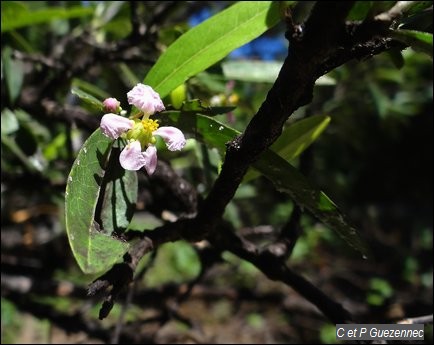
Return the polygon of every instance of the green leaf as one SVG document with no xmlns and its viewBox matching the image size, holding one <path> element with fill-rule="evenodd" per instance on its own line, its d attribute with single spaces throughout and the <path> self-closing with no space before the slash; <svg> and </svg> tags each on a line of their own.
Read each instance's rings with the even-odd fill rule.
<svg viewBox="0 0 434 345">
<path fill-rule="evenodd" d="M 253 166 L 272 182 L 279 191 L 287 193 L 302 209 L 307 209 L 317 218 L 332 229 L 345 241 L 352 247 L 361 253 L 366 256 L 367 250 L 365 245 L 358 235 L 356 229 L 349 225 L 344 216 L 337 207 L 325 193 L 314 187 L 310 183 L 300 172 L 278 155 L 271 151 L 266 151 Z"/>
<path fill-rule="evenodd" d="M 1 3 L 2 5 L 2 19 L 1 32 L 5 32 L 27 26 L 49 22 L 53 20 L 74 18 L 92 15 L 94 11 L 92 7 L 82 7 L 78 6 L 69 8 L 49 8 L 33 11 L 28 11 L 26 7 L 17 5 L 15 2 L 6 1 Z"/>
<path fill-rule="evenodd" d="M 100 225 L 95 220 L 98 201 L 102 185 L 106 174 L 107 162 L 111 149 L 113 141 L 103 135 L 98 129 L 86 140 L 75 161 L 68 177 L 65 195 L 65 217 L 67 234 L 72 251 L 79 266 L 84 273 L 95 273 L 104 271 L 121 258 L 128 248 L 128 243 L 122 242 L 107 234 L 105 229 L 100 229 Z"/>
<path fill-rule="evenodd" d="M 99 99 L 105 99 L 110 97 L 110 94 L 93 84 L 85 81 L 79 78 L 73 78 L 72 83 L 72 88 L 78 89 L 87 94 L 87 96 L 91 96 L 96 97 Z"/>
<path fill-rule="evenodd" d="M 19 124 L 16 116 L 14 112 L 7 108 L 6 108 L 2 110 L 1 115 L 1 133 L 4 134 L 10 134 L 16 132 L 19 128 Z"/>
<path fill-rule="evenodd" d="M 248 1 L 237 3 L 226 9 L 186 32 L 169 47 L 160 57 L 145 78 L 144 83 L 150 85 L 159 93 L 162 98 L 166 96 L 174 89 L 191 77 L 211 66 L 223 58 L 233 50 L 247 43 L 278 23 L 280 19 L 280 9 L 279 2 L 263 1 Z"/>
<path fill-rule="evenodd" d="M 260 61 L 244 60 L 242 61 L 229 61 L 222 63 L 222 68 L 224 76 L 228 79 L 235 80 L 239 80 L 249 82 L 259 82 L 274 83 L 282 66 L 283 63 L 278 61 Z"/>
<path fill-rule="evenodd" d="M 290 161 L 298 156 L 318 138 L 328 125 L 331 119 L 330 117 L 323 115 L 317 115 L 299 121 L 285 128 L 281 135 L 271 147 L 272 150 L 287 161 Z M 243 182 L 249 181 L 259 176 L 260 174 L 256 169 L 251 168 L 244 177 Z"/>
<path fill-rule="evenodd" d="M 246 82 L 251 82 L 274 83 L 278 75 L 283 64 L 283 62 L 275 61 L 262 61 L 244 60 L 242 61 L 229 61 L 222 63 L 222 68 L 225 78 L 232 80 L 238 80 Z M 327 75 L 324 75 L 316 80 L 315 84 L 320 86 L 335 85 L 336 81 L 331 77 Z"/>
<path fill-rule="evenodd" d="M 104 232 L 109 234 L 114 231 L 119 232 L 127 228 L 133 216 L 137 199 L 138 187 L 137 173 L 134 171 L 129 171 L 122 168 L 119 162 L 119 155 L 121 150 L 124 146 L 118 141 L 113 145 L 107 168 L 107 172 L 104 180 L 105 186 L 103 193 L 100 197 L 101 207 L 101 222 L 103 225 Z"/>
<path fill-rule="evenodd" d="M 390 59 L 394 65 L 397 69 L 401 69 L 404 66 L 405 62 L 403 55 L 401 50 L 396 48 L 392 48 L 386 52 L 387 55 Z"/>
<path fill-rule="evenodd" d="M 80 98 L 83 102 L 98 110 L 102 111 L 103 109 L 103 103 L 99 100 L 87 92 L 75 87 L 73 87 L 70 92 Z"/>
<path fill-rule="evenodd" d="M 432 6 L 434 2 L 430 1 L 413 1 L 408 3 L 408 4 L 404 9 L 403 13 L 408 16 L 413 15 L 419 14 L 420 13 L 424 10 Z M 431 15 L 432 17 L 432 12 Z"/>
<path fill-rule="evenodd" d="M 145 284 L 150 287 L 161 286 L 162 284 L 173 283 L 182 283 L 190 281 L 197 277 L 200 272 L 200 261 L 196 252 L 190 243 L 183 241 L 178 241 L 175 243 L 166 243 L 159 247 L 157 258 L 155 263 L 147 273 L 145 277 Z"/>
<path fill-rule="evenodd" d="M 367 252 L 364 244 L 359 237 L 355 229 L 347 223 L 343 215 L 327 195 L 310 184 L 310 183 L 299 171 L 278 155 L 271 150 L 267 150 L 252 166 L 259 171 L 266 177 L 273 182 L 277 189 L 290 195 L 292 199 L 304 209 L 308 210 L 320 220 L 331 228 L 352 247 L 364 254 Z M 161 113 L 161 119 L 163 123 L 174 125 L 184 131 L 195 134 L 196 138 L 210 146 L 216 147 L 223 155 L 226 147 L 225 144 L 230 141 L 240 133 L 211 118 L 201 115 L 194 116 L 190 115 L 184 116 L 178 111 Z"/>
<path fill-rule="evenodd" d="M 355 5 L 352 8 L 347 18 L 347 20 L 353 21 L 365 19 L 369 12 L 372 6 L 373 2 L 374 1 L 356 1 Z"/>
<path fill-rule="evenodd" d="M 201 101 L 202 100 L 196 99 L 191 100 L 182 102 L 181 111 L 184 114 L 200 114 L 209 116 L 213 116 L 223 114 L 232 111 L 237 107 L 229 106 L 224 106 L 214 107 L 204 106 Z"/>
<path fill-rule="evenodd" d="M 410 30 L 396 30 L 391 33 L 392 38 L 394 38 L 404 43 L 409 45 L 417 51 L 423 52 L 427 54 L 432 58 L 433 56 L 433 37 L 432 33 Z"/>
<path fill-rule="evenodd" d="M 2 67 L 6 82 L 9 98 L 11 103 L 14 103 L 21 91 L 24 75 L 23 66 L 21 62 L 13 59 L 12 56 L 12 49 L 7 46 L 2 51 Z"/>
</svg>

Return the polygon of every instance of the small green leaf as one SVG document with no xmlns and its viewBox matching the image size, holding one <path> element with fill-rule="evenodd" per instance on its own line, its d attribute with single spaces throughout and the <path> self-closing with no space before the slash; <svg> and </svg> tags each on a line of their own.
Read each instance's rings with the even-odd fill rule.
<svg viewBox="0 0 434 345">
<path fill-rule="evenodd" d="M 7 108 L 6 108 L 2 110 L 1 115 L 1 133 L 4 134 L 10 134 L 16 132 L 19 128 L 19 124 L 16 116 L 14 112 Z"/>
<path fill-rule="evenodd" d="M 145 78 L 144 83 L 151 86 L 163 97 L 167 96 L 170 92 L 191 77 L 204 70 L 222 59 L 230 52 L 257 37 L 280 21 L 280 9 L 279 2 L 263 1 L 244 1 L 235 4 L 186 32 L 170 46 L 160 57 Z"/>
<path fill-rule="evenodd" d="M 110 97 L 110 94 L 100 88 L 94 84 L 88 82 L 79 78 L 73 78 L 72 83 L 72 88 L 78 89 L 79 90 L 89 95 L 97 98 L 98 99 L 105 99 Z"/>
<path fill-rule="evenodd" d="M 12 54 L 12 49 L 8 46 L 3 49 L 2 47 L 2 68 L 5 75 L 6 84 L 9 96 L 10 102 L 13 104 L 20 94 L 24 76 L 23 66 L 21 62 L 13 59 Z"/>
<path fill-rule="evenodd" d="M 423 52 L 427 54 L 432 58 L 433 56 L 433 34 L 431 33 L 419 31 L 409 30 L 395 30 L 390 35 L 394 38 L 404 43 L 409 45 L 417 51 Z"/>
<path fill-rule="evenodd" d="M 68 8 L 47 8 L 30 12 L 25 6 L 17 6 L 15 2 L 9 1 L 2 2 L 2 19 L 1 32 L 5 32 L 27 26 L 49 22 L 53 20 L 74 18 L 92 15 L 94 11 L 92 7 L 83 7 L 79 6 Z"/>
<path fill-rule="evenodd" d="M 70 92 L 80 98 L 83 102 L 93 107 L 97 110 L 103 110 L 103 106 L 102 102 L 87 92 L 77 88 L 72 88 Z"/>
<path fill-rule="evenodd" d="M 366 247 L 359 237 L 355 229 L 347 223 L 343 215 L 327 195 L 310 184 L 310 183 L 299 171 L 278 155 L 271 150 L 267 150 L 252 166 L 259 171 L 266 177 L 273 182 L 277 189 L 290 195 L 293 200 L 303 208 L 308 210 L 321 221 L 332 229 L 351 246 L 363 254 L 366 254 Z M 235 138 L 240 133 L 213 119 L 202 115 L 193 116 L 189 114 L 184 116 L 179 112 L 172 111 L 161 114 L 161 119 L 163 123 L 174 125 L 184 131 L 195 134 L 196 138 L 210 146 L 217 148 L 221 154 L 224 154 L 226 146 L 225 144 Z"/>
<path fill-rule="evenodd" d="M 86 140 L 75 161 L 68 177 L 65 195 L 65 217 L 67 234 L 72 251 L 79 266 L 84 273 L 95 273 L 104 271 L 121 258 L 128 248 L 128 243 L 122 242 L 111 236 L 95 221 L 98 201 L 106 173 L 107 162 L 112 146 L 113 141 L 103 135 L 98 129 Z"/>
<path fill-rule="evenodd" d="M 323 115 L 317 115 L 299 121 L 289 126 L 283 131 L 281 135 L 271 147 L 271 149 L 287 161 L 290 161 L 298 156 L 318 138 L 328 125 L 330 121 L 330 117 Z M 259 176 L 260 174 L 256 169 L 251 168 L 244 177 L 243 182 L 249 181 Z"/>
</svg>

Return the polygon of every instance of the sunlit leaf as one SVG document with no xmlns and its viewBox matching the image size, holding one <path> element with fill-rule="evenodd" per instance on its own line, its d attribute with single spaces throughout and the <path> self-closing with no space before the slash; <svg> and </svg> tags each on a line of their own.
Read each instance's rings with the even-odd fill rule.
<svg viewBox="0 0 434 345">
<path fill-rule="evenodd" d="M 86 140 L 75 161 L 68 177 L 65 195 L 65 217 L 67 234 L 72 251 L 79 266 L 84 273 L 94 273 L 104 271 L 121 258 L 128 248 L 128 243 L 119 240 L 111 236 L 107 229 L 101 229 L 99 224 L 95 220 L 98 216 L 96 212 L 99 196 L 106 177 L 106 171 L 108 160 L 112 146 L 112 140 L 104 136 L 98 129 Z"/>
<path fill-rule="evenodd" d="M 242 61 L 229 61 L 222 63 L 222 68 L 224 76 L 228 79 L 233 80 L 238 80 L 246 82 L 253 82 L 274 83 L 276 80 L 283 63 L 279 61 L 264 61 L 244 60 Z M 315 84 L 320 86 L 331 85 L 335 85 L 336 81 L 331 77 L 327 75 L 324 75 L 317 79 Z"/>
<path fill-rule="evenodd" d="M 166 243 L 159 248 L 156 261 L 152 268 L 146 273 L 145 281 L 148 286 L 160 286 L 161 284 L 172 283 L 180 283 L 187 282 L 197 277 L 200 271 L 200 262 L 196 251 L 193 249 L 191 244 L 184 241 L 178 241 L 175 243 Z"/>
<path fill-rule="evenodd" d="M 1 133 L 8 134 L 10 134 L 17 131 L 19 127 L 19 124 L 16 116 L 14 112 L 7 108 L 6 108 L 2 110 L 1 115 Z"/>
<path fill-rule="evenodd" d="M 235 80 L 250 82 L 261 82 L 274 83 L 282 66 L 282 62 L 276 61 L 262 61 L 245 60 L 241 61 L 229 61 L 222 63 L 222 68 L 224 76 L 228 79 Z"/>
<path fill-rule="evenodd" d="M 391 33 L 392 37 L 411 46 L 415 50 L 423 52 L 429 55 L 429 56 L 433 57 L 433 37 L 432 33 L 410 30 L 396 30 Z"/>
<path fill-rule="evenodd" d="M 263 1 L 247 1 L 237 3 L 222 11 L 188 31 L 173 43 L 160 57 L 145 78 L 144 83 L 152 86 L 163 98 L 174 89 L 191 77 L 211 66 L 223 58 L 233 50 L 247 43 L 278 23 L 280 19 L 280 7 L 279 2 Z"/>
<path fill-rule="evenodd" d="M 68 8 L 47 8 L 34 11 L 30 11 L 26 8 L 22 6 L 18 6 L 12 1 L 1 2 L 2 8 L 2 19 L 1 32 L 5 32 L 27 26 L 49 22 L 53 20 L 74 18 L 92 15 L 94 10 L 90 7 L 83 7 L 79 6 Z"/>
</svg>

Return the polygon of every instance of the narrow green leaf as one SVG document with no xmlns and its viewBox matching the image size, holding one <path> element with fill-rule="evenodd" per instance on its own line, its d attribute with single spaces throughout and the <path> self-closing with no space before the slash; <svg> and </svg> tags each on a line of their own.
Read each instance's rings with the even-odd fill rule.
<svg viewBox="0 0 434 345">
<path fill-rule="evenodd" d="M 103 106 L 102 102 L 87 92 L 75 87 L 73 87 L 70 92 L 80 98 L 83 102 L 89 105 L 97 110 L 103 110 Z"/>
<path fill-rule="evenodd" d="M 348 224 L 343 215 L 327 195 L 310 184 L 310 183 L 299 171 L 278 155 L 271 150 L 267 150 L 252 166 L 273 182 L 278 190 L 289 194 L 293 200 L 303 208 L 308 210 L 320 220 L 334 230 L 351 246 L 363 254 L 367 252 L 364 244 L 353 227 Z M 161 113 L 161 119 L 163 123 L 174 125 L 184 131 L 194 134 L 196 138 L 210 146 L 215 147 L 224 155 L 225 150 L 225 144 L 241 133 L 211 118 L 202 115 L 190 116 L 182 116 L 180 112 L 174 112 Z"/>
<path fill-rule="evenodd" d="M 193 115 L 196 114 L 200 114 L 209 116 L 213 116 L 223 114 L 232 111 L 237 107 L 231 106 L 224 106 L 214 107 L 204 106 L 201 101 L 202 100 L 196 99 L 191 100 L 182 102 L 181 111 L 184 114 L 189 114 Z"/>
<path fill-rule="evenodd" d="M 121 258 L 128 248 L 128 243 L 122 242 L 109 235 L 105 229 L 100 229 L 99 225 L 95 220 L 98 200 L 106 172 L 107 161 L 112 147 L 112 140 L 104 136 L 98 129 L 86 140 L 75 161 L 68 177 L 65 195 L 65 217 L 67 234 L 72 251 L 79 266 L 84 273 L 95 273 L 104 271 Z"/>
<path fill-rule="evenodd" d="M 257 37 L 270 28 L 278 23 L 280 18 L 280 9 L 279 2 L 263 1 L 244 1 L 235 4 L 188 31 L 173 43 L 160 57 L 145 78 L 144 83 L 150 85 L 163 97 L 167 96 L 170 92 L 191 77 L 211 66 L 226 56 L 230 52 Z"/>
<path fill-rule="evenodd" d="M 263 175 L 273 182 L 275 186 L 279 191 L 287 193 L 302 209 L 307 209 L 317 218 L 332 229 L 345 241 L 353 248 L 359 251 L 362 255 L 366 255 L 367 249 L 365 245 L 357 233 L 356 229 L 351 226 L 337 207 L 326 194 L 313 186 L 310 183 L 300 172 L 278 155 L 269 150 L 266 154 L 262 155 L 258 161 L 254 164 L 255 169 L 259 170 Z"/>
<path fill-rule="evenodd" d="M 286 128 L 281 135 L 271 147 L 272 150 L 287 161 L 290 161 L 298 156 L 318 138 L 328 125 L 331 119 L 330 117 L 323 115 L 317 115 L 299 121 Z M 249 181 L 259 176 L 261 174 L 255 169 L 251 168 L 244 177 L 243 182 Z"/>
<path fill-rule="evenodd" d="M 278 75 L 283 64 L 283 62 L 275 61 L 264 61 L 244 60 L 242 61 L 228 61 L 222 63 L 222 68 L 225 78 L 232 80 L 238 80 L 246 82 L 251 82 L 274 83 Z M 322 86 L 335 85 L 336 81 L 331 77 L 327 75 L 324 75 L 316 80 L 315 85 Z"/>
<path fill-rule="evenodd" d="M 282 66 L 283 63 L 278 61 L 264 61 L 244 60 L 242 61 L 229 61 L 222 63 L 222 68 L 224 76 L 228 79 L 235 80 L 239 80 L 249 82 L 257 82 L 274 83 Z"/>
<path fill-rule="evenodd" d="M 73 78 L 72 83 L 72 88 L 75 88 L 80 90 L 90 95 L 99 99 L 105 99 L 110 97 L 110 94 L 103 90 L 97 86 L 82 79 L 78 78 Z"/>
<path fill-rule="evenodd" d="M 431 33 L 419 31 L 409 30 L 396 30 L 391 33 L 392 37 L 404 43 L 409 45 L 417 51 L 423 52 L 427 54 L 432 58 L 433 56 L 433 34 Z"/>
<path fill-rule="evenodd" d="M 8 4 L 10 1 L 2 2 L 2 19 L 1 32 L 5 32 L 27 26 L 49 22 L 53 20 L 74 18 L 92 15 L 94 11 L 92 7 L 82 7 L 78 6 L 69 8 L 49 8 L 33 11 L 29 11 L 23 6 L 17 8 L 16 4 Z"/>
<path fill-rule="evenodd" d="M 33 173 L 39 172 L 41 170 L 40 166 L 36 166 L 29 156 L 24 153 L 22 149 L 18 146 L 15 140 L 8 135 L 2 132 L 1 135 L 1 143 L 11 151 L 23 164 L 28 170 L 29 171 Z"/>
<path fill-rule="evenodd" d="M 430 1 L 412 1 L 408 3 L 408 4 L 403 11 L 405 15 L 409 16 L 418 14 L 422 12 L 424 10 L 432 6 L 434 2 Z"/>
</svg>

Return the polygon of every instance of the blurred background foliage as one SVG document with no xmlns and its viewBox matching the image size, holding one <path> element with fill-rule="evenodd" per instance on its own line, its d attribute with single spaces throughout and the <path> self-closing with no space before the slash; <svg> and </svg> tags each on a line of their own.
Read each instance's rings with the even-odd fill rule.
<svg viewBox="0 0 434 345">
<path fill-rule="evenodd" d="M 289 289 L 268 280 L 253 266 L 228 253 L 207 271 L 188 300 L 181 302 L 175 298 L 201 273 L 200 244 L 176 243 L 163 245 L 142 261 L 142 284 L 136 287 L 137 298 L 125 308 L 117 304 L 107 320 L 97 322 L 99 301 L 86 299 L 86 287 L 95 277 L 82 275 L 72 257 L 64 230 L 63 207 L 66 178 L 80 146 L 98 125 L 102 112 L 79 99 L 70 90 L 84 91 L 100 100 L 112 96 L 126 104 L 126 92 L 144 77 L 161 52 L 188 29 L 228 6 L 230 2 L 22 1 L 2 1 L 1 119 L 2 329 L 2 343 L 81 342 L 108 343 L 124 323 L 120 342 L 313 342 L 334 343 L 334 328 L 315 309 Z M 369 260 L 363 260 L 332 232 L 306 213 L 301 218 L 302 234 L 295 247 L 289 264 L 364 321 L 386 323 L 409 317 L 432 313 L 433 263 L 432 244 L 433 177 L 432 59 L 409 48 L 401 52 L 391 51 L 361 62 L 355 61 L 338 68 L 317 82 L 313 102 L 297 111 L 288 121 L 288 125 L 311 115 L 327 115 L 332 118 L 328 127 L 315 143 L 292 163 L 297 166 L 338 204 L 368 243 L 372 252 Z M 188 99 L 199 98 L 207 104 L 237 107 L 231 113 L 215 116 L 220 121 L 242 132 L 263 101 L 282 63 L 287 48 L 283 24 L 233 52 L 221 62 L 192 78 L 185 84 Z M 225 219 L 252 241 L 266 238 L 288 221 L 294 206 L 287 195 L 276 191 L 270 181 L 260 177 L 242 184 L 226 210 Z M 184 151 L 176 156 L 164 150 L 158 156 L 167 161 L 204 196 L 220 170 L 221 158 L 215 150 L 209 149 L 190 138 Z M 163 189 L 142 177 L 137 212 L 132 222 L 152 230 L 180 212 Z M 132 30 L 131 11 L 145 24 L 145 35 L 138 44 L 130 44 Z M 432 326 L 424 339 L 432 341 Z M 174 94 L 164 104 L 174 103 Z M 7 21 L 12 13 L 15 20 Z"/>
</svg>

